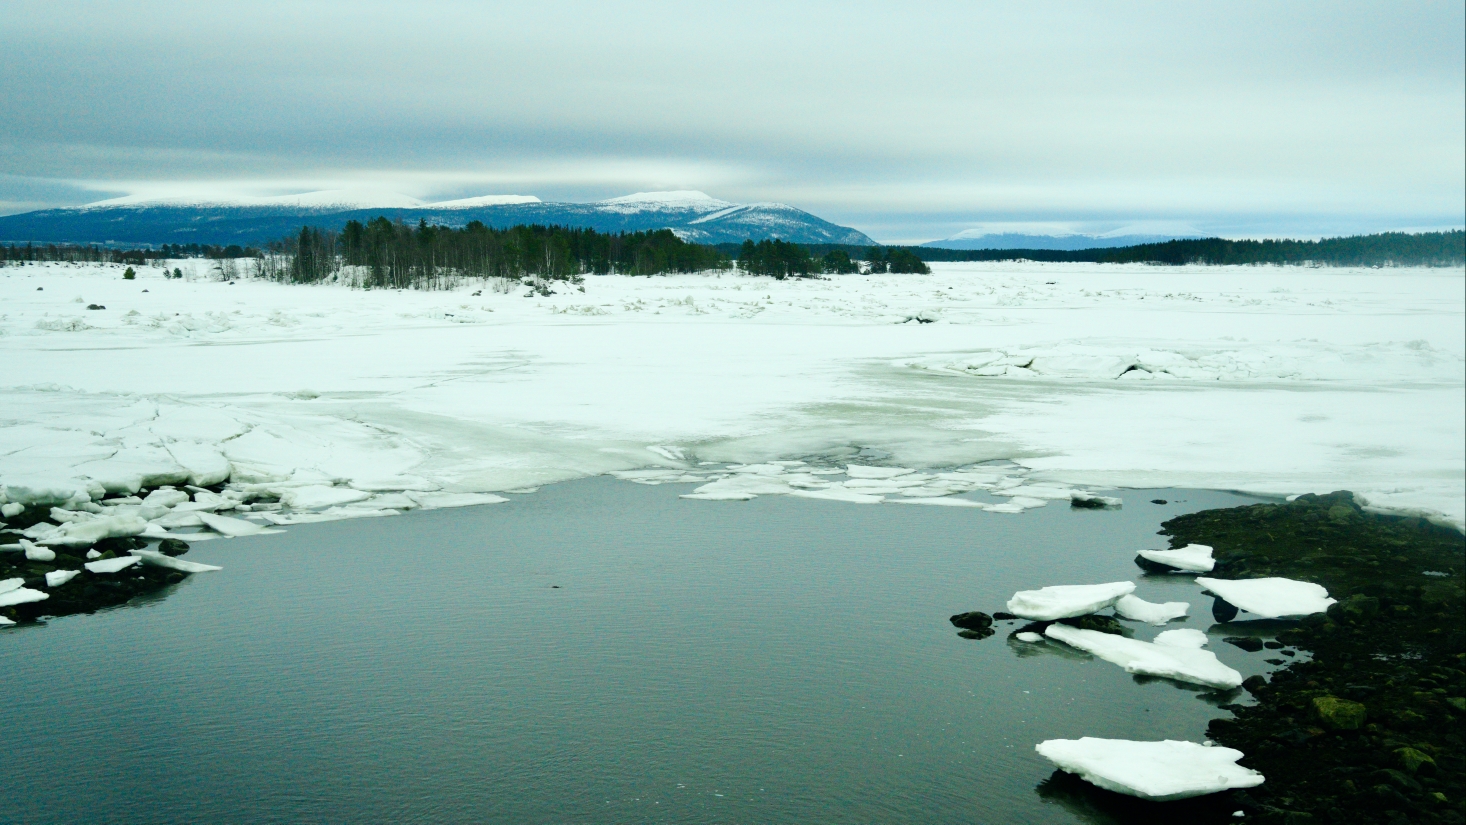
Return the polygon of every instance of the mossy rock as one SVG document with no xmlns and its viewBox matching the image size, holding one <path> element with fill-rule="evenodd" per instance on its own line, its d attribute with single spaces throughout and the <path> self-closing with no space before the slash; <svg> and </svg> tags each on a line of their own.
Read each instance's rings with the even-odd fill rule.
<svg viewBox="0 0 1466 825">
<path fill-rule="evenodd" d="M 1363 726 L 1367 718 L 1367 710 L 1363 704 L 1330 696 L 1320 696 L 1313 699 L 1314 712 L 1323 722 L 1336 729 L 1343 730 L 1356 730 Z"/>
</svg>

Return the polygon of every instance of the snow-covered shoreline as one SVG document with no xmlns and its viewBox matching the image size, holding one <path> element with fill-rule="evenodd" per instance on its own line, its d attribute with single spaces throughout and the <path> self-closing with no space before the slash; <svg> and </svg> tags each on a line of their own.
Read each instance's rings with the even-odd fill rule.
<svg viewBox="0 0 1466 825">
<path fill-rule="evenodd" d="M 182 261 L 186 279 L 166 279 L 151 266 L 124 282 L 120 267 L 53 264 L 0 268 L 0 422 L 0 483 L 22 487 L 62 486 L 120 493 L 163 484 L 236 484 L 335 491 L 334 515 L 381 515 L 391 503 L 430 506 L 491 500 L 458 494 L 515 492 L 571 478 L 648 468 L 697 472 L 701 462 L 752 464 L 799 457 L 942 470 L 1009 458 L 1026 486 L 1216 488 L 1285 495 L 1350 488 L 1373 507 L 1425 514 L 1460 528 L 1466 518 L 1466 369 L 1463 276 L 1459 270 L 1362 270 L 1013 264 L 937 264 L 934 274 L 780 282 L 736 276 L 597 277 L 550 298 L 492 291 L 392 292 L 213 280 L 204 261 Z"/>
</svg>

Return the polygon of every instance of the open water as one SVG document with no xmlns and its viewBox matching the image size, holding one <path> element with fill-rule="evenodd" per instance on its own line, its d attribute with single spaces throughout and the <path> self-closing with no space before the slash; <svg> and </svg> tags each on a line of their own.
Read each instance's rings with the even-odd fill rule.
<svg viewBox="0 0 1466 825">
<path fill-rule="evenodd" d="M 1122 511 L 1081 511 L 1057 504 L 1015 516 L 930 506 L 870 506 L 772 496 L 739 503 L 679 500 L 687 485 L 652 487 L 592 478 L 549 487 L 505 504 L 293 527 L 279 535 L 199 543 L 187 558 L 225 566 L 127 607 L 0 632 L 0 716 L 7 770 L 0 786 L 0 822 L 845 823 L 1057 823 L 1118 821 L 1129 816 L 1112 795 L 1062 780 L 1032 749 L 1039 740 L 1085 736 L 1201 740 L 1220 699 L 1162 680 L 1139 681 L 1112 665 L 1056 646 L 1009 642 L 1010 623 L 986 640 L 963 640 L 946 619 L 953 612 L 999 610 L 1015 589 L 1136 579 L 1143 599 L 1191 601 L 1193 618 L 1169 627 L 1210 627 L 1210 601 L 1185 577 L 1141 576 L 1133 551 L 1165 545 L 1157 526 L 1176 513 L 1253 502 L 1226 492 L 1127 490 Z M 1211 648 L 1245 676 L 1266 670 L 1263 658 L 1221 643 L 1215 631 Z"/>
</svg>

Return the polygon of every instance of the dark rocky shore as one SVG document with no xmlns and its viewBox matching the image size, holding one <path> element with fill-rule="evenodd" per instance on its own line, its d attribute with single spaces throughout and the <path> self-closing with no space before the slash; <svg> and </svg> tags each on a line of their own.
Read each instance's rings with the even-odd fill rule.
<svg viewBox="0 0 1466 825">
<path fill-rule="evenodd" d="M 0 579 L 23 578 L 25 587 L 46 592 L 50 596 L 44 600 L 0 608 L 0 615 L 18 624 L 43 618 L 95 612 L 100 609 L 123 604 L 136 597 L 161 591 L 186 579 L 189 573 L 138 563 L 116 573 L 93 573 L 84 567 L 84 563 L 129 555 L 130 550 L 147 548 L 154 543 L 139 537 L 116 537 L 103 539 L 89 546 L 52 548 L 56 557 L 49 561 L 30 560 L 22 552 L 0 552 Z M 6 527 L 0 531 L 0 544 L 15 543 L 22 538 L 20 531 L 47 519 L 49 507 L 31 507 L 19 515 L 6 519 Z M 179 556 L 189 551 L 188 543 L 175 539 L 165 539 L 152 548 L 169 556 Z M 57 571 L 77 571 L 76 577 L 59 587 L 48 587 L 45 582 L 46 574 Z M 96 551 L 99 555 L 87 559 L 88 551 Z"/>
<path fill-rule="evenodd" d="M 1466 535 L 1419 519 L 1364 513 L 1346 491 L 1322 496 L 1307 495 L 1287 504 L 1262 504 L 1183 515 L 1162 525 L 1176 548 L 1192 542 L 1213 546 L 1217 578 L 1281 576 L 1322 584 L 1338 602 L 1324 615 L 1315 615 L 1279 631 L 1276 642 L 1312 652 L 1311 660 L 1287 663 L 1268 680 L 1256 676 L 1243 684 L 1257 702 L 1226 705 L 1236 719 L 1214 719 L 1207 730 L 1211 739 L 1246 753 L 1241 763 L 1268 777 L 1262 786 L 1229 794 L 1253 821 L 1273 823 L 1466 823 L 1466 599 Z"/>
</svg>

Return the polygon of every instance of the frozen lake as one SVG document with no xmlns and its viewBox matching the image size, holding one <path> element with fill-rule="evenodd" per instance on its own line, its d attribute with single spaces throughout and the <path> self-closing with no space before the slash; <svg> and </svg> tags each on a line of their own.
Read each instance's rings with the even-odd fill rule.
<svg viewBox="0 0 1466 825">
<path fill-rule="evenodd" d="M 224 565 L 224 572 L 195 577 L 161 599 L 10 630 L 0 646 L 0 705 L 9 765 L 0 822 L 302 822 L 1108 822 L 1102 795 L 1050 793 L 1052 768 L 1032 749 L 1039 740 L 1085 736 L 1202 740 L 1207 720 L 1222 713 L 1195 691 L 1164 681 L 1141 682 L 1105 661 L 1006 640 L 1012 624 L 984 641 L 960 639 L 946 617 L 965 610 L 998 610 L 1015 590 L 1054 584 L 1134 580 L 1143 599 L 1190 601 L 1192 618 L 1168 627 L 1209 628 L 1211 602 L 1185 577 L 1145 577 L 1132 561 L 1136 549 L 1165 546 L 1157 525 L 1174 514 L 1256 500 L 1203 490 L 1127 490 L 1121 511 L 1080 511 L 1054 505 L 1013 517 L 961 508 L 860 506 L 779 496 L 738 503 L 679 500 L 690 485 L 643 486 L 598 477 L 555 485 L 499 505 L 295 526 L 283 535 L 200 543 L 186 558 Z M 1245 653 L 1212 636 L 1211 649 L 1245 676 L 1264 671 L 1266 653 Z M 1149 639 L 1160 629 L 1136 624 L 1136 638 Z"/>
</svg>

